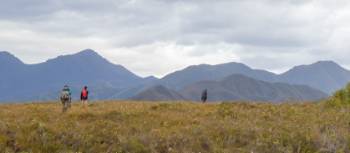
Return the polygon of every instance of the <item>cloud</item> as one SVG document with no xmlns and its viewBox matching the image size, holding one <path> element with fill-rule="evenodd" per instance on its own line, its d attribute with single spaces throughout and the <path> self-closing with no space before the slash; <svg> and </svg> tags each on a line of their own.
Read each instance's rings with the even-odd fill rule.
<svg viewBox="0 0 350 153">
<path fill-rule="evenodd" d="M 219 64 L 225 62 L 240 61 L 239 57 L 233 52 L 240 49 L 240 45 L 222 44 L 218 44 L 214 46 L 210 45 L 193 45 L 189 46 L 179 45 L 175 43 L 167 42 L 159 42 L 148 45 L 139 46 L 130 48 L 129 47 L 119 48 L 112 50 L 108 52 L 101 52 L 104 56 L 109 57 L 116 60 L 117 63 L 124 65 L 128 65 L 128 68 L 137 73 L 144 76 L 149 75 L 149 72 L 157 71 L 156 76 L 163 76 L 170 72 L 175 70 L 184 68 L 191 65 L 202 63 L 215 64 Z M 220 48 L 220 51 L 215 49 Z"/>
<path fill-rule="evenodd" d="M 12 52 L 28 63 L 35 63 L 63 54 L 76 52 L 88 48 L 93 48 L 115 63 L 121 64 L 143 76 L 154 74 L 160 76 L 192 64 L 209 63 L 215 64 L 232 61 L 243 62 L 256 68 L 268 69 L 277 72 L 281 72 L 295 65 L 310 63 L 320 60 L 334 60 L 344 65 L 350 65 L 348 59 L 350 46 L 348 42 L 350 34 L 350 2 L 346 0 L 317 0 L 219 0 L 205 0 L 201 1 L 193 0 L 74 0 L 70 1 L 54 0 L 43 1 L 37 0 L 13 0 L 3 2 L 0 6 L 0 50 L 7 50 Z"/>
</svg>

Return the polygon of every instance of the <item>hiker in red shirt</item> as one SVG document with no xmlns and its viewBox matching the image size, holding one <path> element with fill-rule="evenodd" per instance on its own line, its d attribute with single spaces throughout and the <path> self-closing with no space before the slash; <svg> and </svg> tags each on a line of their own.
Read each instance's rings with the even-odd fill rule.
<svg viewBox="0 0 350 153">
<path fill-rule="evenodd" d="M 84 107 L 88 105 L 88 97 L 89 91 L 87 90 L 87 86 L 84 86 L 84 87 L 81 93 L 81 97 L 80 98 Z"/>
</svg>

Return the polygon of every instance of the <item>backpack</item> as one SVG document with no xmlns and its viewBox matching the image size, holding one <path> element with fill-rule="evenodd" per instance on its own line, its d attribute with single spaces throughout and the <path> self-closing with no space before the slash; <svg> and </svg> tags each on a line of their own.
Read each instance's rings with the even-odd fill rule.
<svg viewBox="0 0 350 153">
<path fill-rule="evenodd" d="M 60 97 L 61 100 L 65 101 L 70 100 L 70 95 L 69 91 L 62 91 Z"/>
<path fill-rule="evenodd" d="M 88 95 L 88 91 L 85 89 L 83 89 L 82 92 L 82 97 L 86 98 Z"/>
</svg>

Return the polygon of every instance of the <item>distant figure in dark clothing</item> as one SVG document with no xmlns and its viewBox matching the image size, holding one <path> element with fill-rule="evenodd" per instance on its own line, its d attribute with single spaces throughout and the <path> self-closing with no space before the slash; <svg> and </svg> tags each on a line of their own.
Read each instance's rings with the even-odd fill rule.
<svg viewBox="0 0 350 153">
<path fill-rule="evenodd" d="M 206 102 L 208 97 L 208 92 L 206 88 L 202 93 L 201 99 L 204 104 Z"/>
<path fill-rule="evenodd" d="M 84 88 L 82 90 L 80 98 L 84 107 L 86 107 L 88 104 L 88 96 L 89 92 L 87 86 L 84 86 Z"/>
</svg>

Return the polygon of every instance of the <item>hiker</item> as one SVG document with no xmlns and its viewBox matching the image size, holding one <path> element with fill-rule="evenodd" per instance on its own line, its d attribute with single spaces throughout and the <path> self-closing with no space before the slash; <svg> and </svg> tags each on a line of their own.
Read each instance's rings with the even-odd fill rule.
<svg viewBox="0 0 350 153">
<path fill-rule="evenodd" d="M 88 96 L 89 92 L 87 86 L 84 86 L 84 88 L 82 90 L 80 98 L 84 107 L 86 107 L 88 104 Z"/>
<path fill-rule="evenodd" d="M 62 103 L 63 107 L 62 112 L 66 112 L 71 106 L 71 93 L 70 89 L 68 85 L 65 85 L 62 90 L 61 92 L 60 99 Z"/>
<path fill-rule="evenodd" d="M 206 102 L 208 97 L 208 92 L 206 88 L 202 93 L 201 99 L 204 104 Z"/>
</svg>

